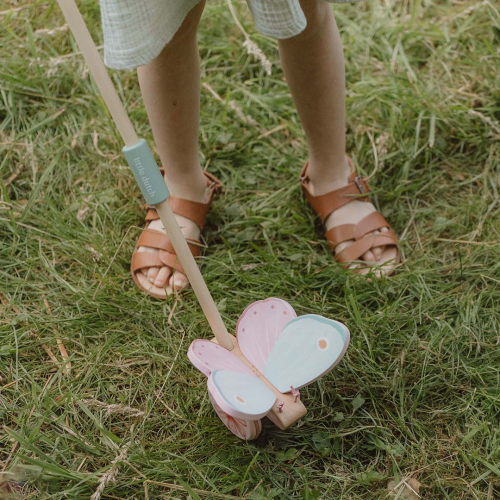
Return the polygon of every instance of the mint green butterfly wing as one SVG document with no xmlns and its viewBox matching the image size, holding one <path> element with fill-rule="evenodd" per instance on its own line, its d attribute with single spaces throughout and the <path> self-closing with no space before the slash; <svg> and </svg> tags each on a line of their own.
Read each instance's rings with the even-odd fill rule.
<svg viewBox="0 0 500 500">
<path fill-rule="evenodd" d="M 291 388 L 298 389 L 316 380 L 333 369 L 345 354 L 350 340 L 350 333 L 346 326 L 339 322 L 316 315 L 305 315 L 293 319 L 285 326 L 279 335 L 267 359 L 264 375 L 281 393 L 289 392 Z"/>
</svg>

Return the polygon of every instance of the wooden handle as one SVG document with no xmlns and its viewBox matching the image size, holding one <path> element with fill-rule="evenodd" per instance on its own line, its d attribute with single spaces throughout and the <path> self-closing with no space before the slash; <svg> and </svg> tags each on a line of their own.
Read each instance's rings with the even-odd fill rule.
<svg viewBox="0 0 500 500">
<path fill-rule="evenodd" d="M 112 82 L 82 17 L 74 0 L 58 0 L 59 5 L 81 51 L 111 115 L 121 135 L 126 146 L 131 147 L 139 143 L 139 139 Z M 229 350 L 233 350 L 233 343 L 212 297 L 174 216 L 166 200 L 156 205 L 157 211 L 174 248 L 216 338 L 219 344 Z"/>
</svg>

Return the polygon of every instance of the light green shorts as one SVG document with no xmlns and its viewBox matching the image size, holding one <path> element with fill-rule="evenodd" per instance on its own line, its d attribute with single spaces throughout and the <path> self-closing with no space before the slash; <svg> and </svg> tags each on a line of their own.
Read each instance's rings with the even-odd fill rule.
<svg viewBox="0 0 500 500">
<path fill-rule="evenodd" d="M 104 58 L 107 66 L 114 69 L 129 69 L 146 64 L 158 56 L 166 44 L 170 41 L 188 13 L 200 0 L 101 0 L 102 23 L 105 43 Z M 246 0 L 255 20 L 256 29 L 264 35 L 280 39 L 287 38 L 299 34 L 306 26 L 306 19 L 300 5 L 299 0 Z M 334 3 L 356 2 L 360 0 L 323 0 Z"/>
</svg>

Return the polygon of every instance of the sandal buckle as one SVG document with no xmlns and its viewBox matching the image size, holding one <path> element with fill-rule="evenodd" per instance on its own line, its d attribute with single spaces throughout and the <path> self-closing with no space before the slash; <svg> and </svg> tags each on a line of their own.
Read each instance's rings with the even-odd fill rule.
<svg viewBox="0 0 500 500">
<path fill-rule="evenodd" d="M 360 181 L 363 178 L 359 176 L 356 176 L 354 180 L 355 183 L 357 187 L 361 194 L 364 194 L 364 190 L 362 185 Z"/>
</svg>

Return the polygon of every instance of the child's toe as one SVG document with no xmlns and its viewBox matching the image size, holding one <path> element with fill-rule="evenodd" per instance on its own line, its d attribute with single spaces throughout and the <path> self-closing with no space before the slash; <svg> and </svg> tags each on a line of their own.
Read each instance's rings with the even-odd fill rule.
<svg viewBox="0 0 500 500">
<path fill-rule="evenodd" d="M 154 283 L 157 276 L 161 268 L 152 266 L 153 267 L 148 268 L 146 276 L 148 280 L 150 283 Z"/>
<path fill-rule="evenodd" d="M 172 288 L 178 290 L 180 290 L 188 285 L 188 280 L 187 276 L 177 271 L 173 273 L 173 274 L 170 278 L 169 283 Z"/>
<path fill-rule="evenodd" d="M 166 266 L 163 266 L 159 271 L 155 279 L 154 284 L 155 286 L 160 287 L 160 288 L 165 286 L 172 272 L 170 268 Z"/>
<path fill-rule="evenodd" d="M 376 258 L 372 250 L 368 250 L 362 255 L 361 260 L 365 261 L 366 262 L 376 262 L 377 259 Z"/>
</svg>

